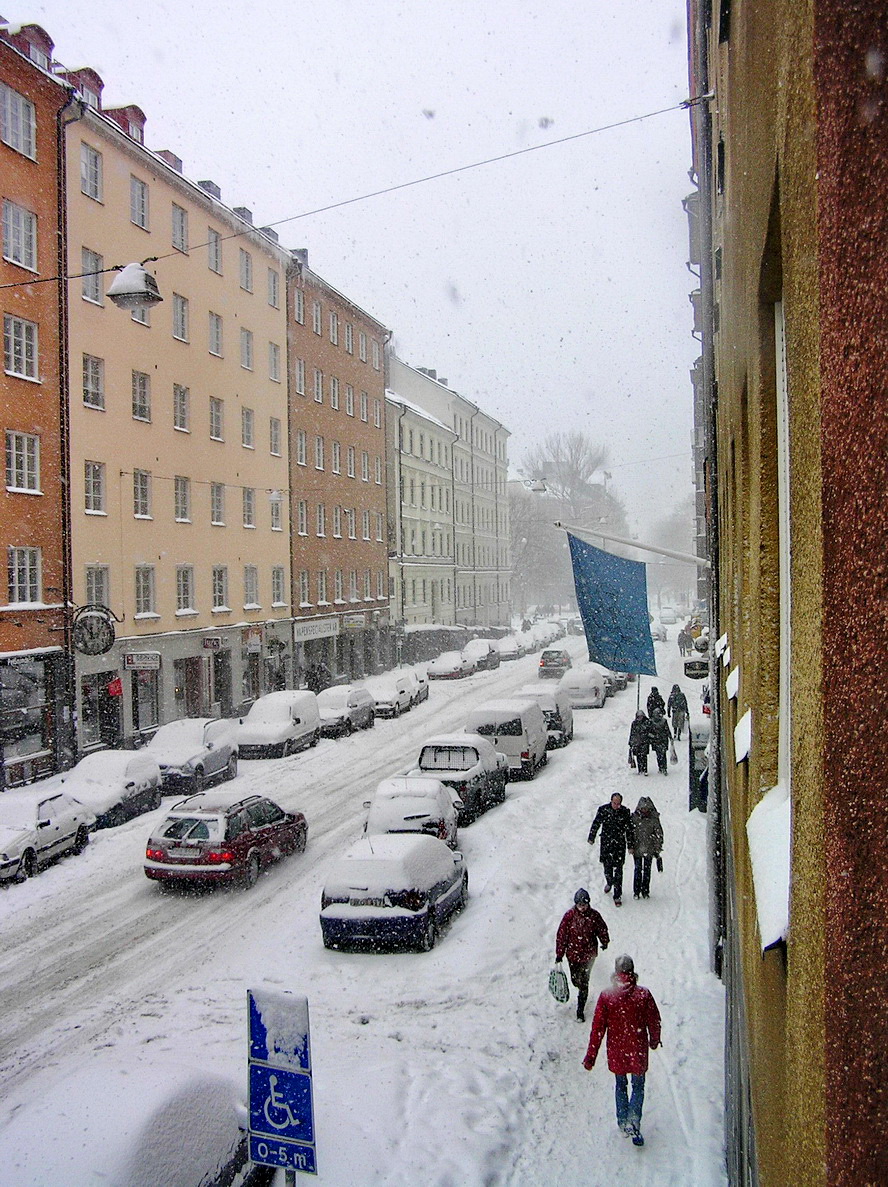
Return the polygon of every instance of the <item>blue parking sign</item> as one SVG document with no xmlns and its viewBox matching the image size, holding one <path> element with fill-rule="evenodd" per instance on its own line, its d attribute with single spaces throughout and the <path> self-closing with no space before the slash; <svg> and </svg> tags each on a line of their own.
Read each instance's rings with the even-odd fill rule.
<svg viewBox="0 0 888 1187">
<path fill-rule="evenodd" d="M 317 1175 L 307 998 L 279 991 L 263 989 L 248 991 L 248 1027 L 249 1131 L 250 1159 L 255 1163 Z"/>
<path fill-rule="evenodd" d="M 314 1139 L 311 1090 L 311 1079 L 309 1075 L 251 1063 L 249 1070 L 250 1094 L 250 1131 L 254 1133 L 311 1143 Z"/>
</svg>

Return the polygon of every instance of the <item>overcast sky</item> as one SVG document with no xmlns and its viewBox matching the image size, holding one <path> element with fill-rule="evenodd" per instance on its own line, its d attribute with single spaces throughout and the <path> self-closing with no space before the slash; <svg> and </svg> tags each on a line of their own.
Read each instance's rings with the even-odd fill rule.
<svg viewBox="0 0 888 1187">
<path fill-rule="evenodd" d="M 71 4 L 68 0 L 4 7 L 8 19 L 42 24 L 56 43 L 56 57 L 68 67 L 93 66 L 105 81 L 105 105 L 136 102 L 147 114 L 146 145 L 182 156 L 186 177 L 216 180 L 227 205 L 249 207 L 260 226 L 335 202 L 669 107 L 688 96 L 684 0 L 633 0 L 625 5 L 559 0 L 301 0 L 297 4 L 218 1 Z M 510 428 L 512 468 L 541 434 L 578 427 L 609 447 L 613 490 L 625 499 L 633 527 L 640 532 L 690 491 L 691 389 L 687 372 L 697 354 L 687 293 L 697 284 L 687 269 L 687 227 L 680 200 L 690 189 L 688 116 L 676 111 L 277 227 L 284 247 L 307 247 L 312 268 L 392 330 L 398 355 L 413 366 L 428 366 Z"/>
</svg>

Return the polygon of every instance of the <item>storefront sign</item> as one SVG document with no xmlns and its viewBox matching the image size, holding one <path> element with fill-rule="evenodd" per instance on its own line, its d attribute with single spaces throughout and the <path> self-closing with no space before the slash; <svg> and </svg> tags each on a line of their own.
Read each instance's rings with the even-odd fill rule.
<svg viewBox="0 0 888 1187">
<path fill-rule="evenodd" d="M 151 670 L 159 670 L 161 665 L 161 657 L 159 652 L 140 652 L 138 653 L 127 653 L 123 655 L 124 663 L 125 669 Z"/>
<path fill-rule="evenodd" d="M 219 637 L 205 637 L 202 641 L 202 645 L 204 649 L 214 651 L 221 651 L 222 639 Z"/>
<path fill-rule="evenodd" d="M 263 627 L 251 627 L 243 630 L 242 635 L 243 646 L 247 654 L 257 654 L 261 653 L 262 647 Z"/>
<path fill-rule="evenodd" d="M 121 697 L 123 694 L 123 687 L 121 678 L 119 676 L 114 678 L 108 683 L 107 692 L 110 697 Z"/>
<path fill-rule="evenodd" d="M 338 636 L 340 628 L 339 618 L 335 616 L 327 616 L 322 618 L 310 619 L 293 622 L 293 638 L 295 643 L 304 642 L 308 640 Z"/>
<path fill-rule="evenodd" d="M 347 613 L 343 615 L 343 624 L 344 628 L 349 630 L 364 629 L 366 622 L 366 615 L 362 612 L 356 613 Z"/>
</svg>

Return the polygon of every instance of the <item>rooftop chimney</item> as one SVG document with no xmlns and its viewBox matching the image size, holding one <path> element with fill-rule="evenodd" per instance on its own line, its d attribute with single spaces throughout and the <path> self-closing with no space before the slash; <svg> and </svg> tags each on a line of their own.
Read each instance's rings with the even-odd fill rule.
<svg viewBox="0 0 888 1187">
<path fill-rule="evenodd" d="M 175 171 L 180 174 L 183 172 L 183 160 L 175 154 L 168 150 L 158 150 L 157 155 Z"/>
<path fill-rule="evenodd" d="M 197 183 L 199 187 L 216 199 L 221 201 L 221 190 L 216 182 L 209 180 L 202 180 Z"/>
<path fill-rule="evenodd" d="M 271 227 L 260 227 L 261 232 L 274 242 L 279 242 L 279 237 L 277 232 Z"/>
<path fill-rule="evenodd" d="M 253 218 L 252 211 L 245 207 L 234 207 L 232 211 L 244 221 L 251 225 L 253 222 Z"/>
</svg>

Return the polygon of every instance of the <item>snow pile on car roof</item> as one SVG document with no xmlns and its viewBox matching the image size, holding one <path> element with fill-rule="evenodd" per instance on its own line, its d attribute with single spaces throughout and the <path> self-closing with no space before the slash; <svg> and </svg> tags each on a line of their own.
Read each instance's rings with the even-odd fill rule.
<svg viewBox="0 0 888 1187">
<path fill-rule="evenodd" d="M 444 843 L 432 837 L 383 834 L 362 839 L 342 858 L 334 864 L 325 882 L 326 894 L 346 894 L 358 890 L 365 895 L 382 897 L 388 890 L 408 889 L 427 889 L 439 881 L 452 875 L 453 865 L 452 855 Z"/>
</svg>

